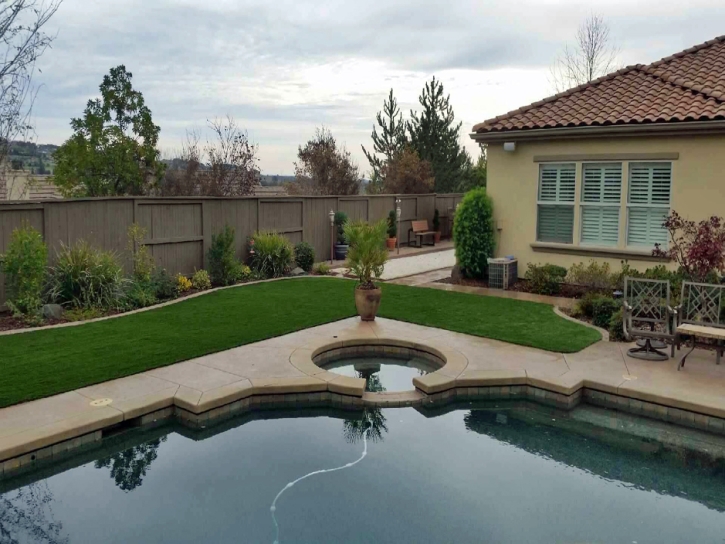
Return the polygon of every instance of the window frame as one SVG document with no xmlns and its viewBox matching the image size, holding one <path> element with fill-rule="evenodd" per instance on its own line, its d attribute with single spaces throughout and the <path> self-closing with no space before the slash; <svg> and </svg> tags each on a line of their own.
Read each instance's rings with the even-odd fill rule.
<svg viewBox="0 0 725 544">
<path fill-rule="evenodd" d="M 545 243 L 557 243 L 575 246 L 575 228 L 576 212 L 577 166 L 577 162 L 553 162 L 551 163 L 543 163 L 539 165 L 537 185 L 536 220 L 536 226 L 535 241 Z M 540 239 L 540 221 L 541 217 L 540 210 L 542 206 L 557 207 L 566 207 L 571 208 L 572 215 L 571 226 L 571 240 L 567 242 L 558 241 L 554 242 Z M 555 200 L 542 200 L 542 194 L 543 174 L 545 170 L 555 170 L 557 171 L 556 194 Z M 561 171 L 565 169 L 570 169 L 574 176 L 573 191 L 571 196 L 571 200 L 561 200 Z"/>
<path fill-rule="evenodd" d="M 615 248 L 620 244 L 622 223 L 621 218 L 621 213 L 623 202 L 622 195 L 625 169 L 624 168 L 626 161 L 598 161 L 594 162 L 581 162 L 581 180 L 580 197 L 578 203 L 580 212 L 579 215 L 579 246 L 590 248 L 592 247 Z M 608 208 L 617 210 L 617 240 L 612 243 L 606 243 L 601 241 L 595 242 L 591 242 L 583 240 L 584 234 L 584 212 L 586 208 L 595 209 L 599 209 Z M 585 189 L 587 167 L 593 168 L 594 167 L 602 168 L 608 166 L 619 166 L 619 189 L 618 202 L 604 202 L 605 184 L 602 182 L 600 186 L 600 202 L 589 202 L 585 201 L 586 192 Z"/>
<path fill-rule="evenodd" d="M 624 244 L 626 249 L 638 249 L 649 248 L 654 249 L 655 244 L 650 245 L 634 244 L 630 243 L 630 235 L 631 209 L 642 209 L 653 210 L 660 209 L 669 214 L 672 208 L 673 165 L 673 161 L 669 160 L 649 160 L 647 161 L 629 161 L 627 171 L 627 197 L 625 202 L 626 216 L 626 221 L 624 233 Z M 636 203 L 631 203 L 632 187 L 632 170 L 638 165 L 645 165 L 651 167 L 655 165 L 669 165 L 668 204 Z M 665 236 L 661 245 L 664 249 L 668 248 L 669 240 Z M 648 188 L 649 200 L 652 201 L 652 185 Z"/>
</svg>

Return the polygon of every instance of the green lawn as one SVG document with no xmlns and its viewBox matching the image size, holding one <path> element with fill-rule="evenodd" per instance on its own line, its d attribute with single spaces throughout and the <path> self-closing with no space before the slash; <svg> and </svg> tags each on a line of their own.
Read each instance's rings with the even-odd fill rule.
<svg viewBox="0 0 725 544">
<path fill-rule="evenodd" d="M 162 308 L 106 321 L 71 327 L 0 337 L 0 407 L 47 396 L 300 330 L 355 315 L 353 296 L 354 283 L 345 279 L 303 278 L 293 280 L 265 283 L 219 291 Z M 572 352 L 581 350 L 601 338 L 596 331 L 558 317 L 549 306 L 521 301 L 386 284 L 379 316 L 555 351 Z"/>
</svg>

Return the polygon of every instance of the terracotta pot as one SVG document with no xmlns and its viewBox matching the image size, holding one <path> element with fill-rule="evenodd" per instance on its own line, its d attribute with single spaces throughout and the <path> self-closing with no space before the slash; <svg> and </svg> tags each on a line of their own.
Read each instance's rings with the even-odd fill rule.
<svg viewBox="0 0 725 544">
<path fill-rule="evenodd" d="M 361 317 L 362 321 L 374 321 L 380 304 L 381 296 L 381 288 L 369 289 L 365 289 L 355 288 L 355 302 L 358 314 Z"/>
<path fill-rule="evenodd" d="M 393 237 L 394 238 L 387 238 L 386 240 L 387 248 L 390 250 L 394 250 L 396 246 L 397 238 Z"/>
<path fill-rule="evenodd" d="M 435 231 L 434 234 L 434 243 L 439 243 L 441 239 L 441 232 L 439 231 Z"/>
</svg>

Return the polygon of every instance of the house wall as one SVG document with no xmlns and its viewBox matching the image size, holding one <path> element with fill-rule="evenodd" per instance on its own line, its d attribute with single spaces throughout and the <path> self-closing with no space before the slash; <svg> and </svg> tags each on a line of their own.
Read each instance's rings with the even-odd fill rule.
<svg viewBox="0 0 725 544">
<path fill-rule="evenodd" d="M 497 256 L 514 255 L 518 258 L 520 275 L 525 273 L 528 263 L 552 263 L 567 267 L 579 262 L 587 262 L 592 258 L 610 263 L 614 270 L 620 270 L 621 260 L 627 260 L 631 266 L 642 270 L 663 262 L 653 258 L 649 250 L 627 248 L 625 239 L 628 159 L 634 154 L 656 157 L 665 154 L 679 154 L 672 162 L 671 208 L 686 218 L 698 221 L 714 215 L 725 216 L 725 135 L 697 136 L 562 140 L 541 142 L 516 142 L 515 152 L 504 152 L 502 143 L 488 144 L 488 191 L 493 200 L 497 234 Z M 534 159 L 559 155 L 597 155 L 610 154 L 609 160 L 623 163 L 622 188 L 622 210 L 620 216 L 620 239 L 617 247 L 603 250 L 581 246 L 578 242 L 580 235 L 580 206 L 574 206 L 574 244 L 553 248 L 536 247 L 538 181 L 540 163 Z M 582 166 L 585 162 L 604 162 L 600 160 L 584 160 L 550 161 L 552 162 L 576 162 L 576 203 L 580 202 Z"/>
</svg>

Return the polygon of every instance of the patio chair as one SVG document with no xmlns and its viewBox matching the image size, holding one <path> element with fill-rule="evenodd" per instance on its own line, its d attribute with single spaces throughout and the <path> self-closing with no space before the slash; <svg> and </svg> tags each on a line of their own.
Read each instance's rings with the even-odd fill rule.
<svg viewBox="0 0 725 544">
<path fill-rule="evenodd" d="M 689 282 L 683 282 L 682 290 L 681 303 L 677 310 L 676 344 L 679 348 L 683 341 L 683 337 L 691 338 L 692 344 L 691 349 L 683 356 L 678 366 L 678 371 L 683 367 L 688 356 L 694 351 L 695 347 L 702 347 L 716 350 L 716 364 L 720 364 L 723 352 L 725 352 L 725 310 L 723 306 L 725 285 L 720 285 Z"/>
<path fill-rule="evenodd" d="M 674 357 L 676 339 L 673 327 L 675 311 L 670 305 L 670 282 L 665 280 L 655 280 L 626 277 L 624 285 L 623 320 L 623 332 L 627 340 L 638 339 L 637 346 L 628 350 L 628 355 L 634 358 L 663 361 L 669 358 L 667 354 L 660 350 L 671 344 L 671 356 Z"/>
</svg>

